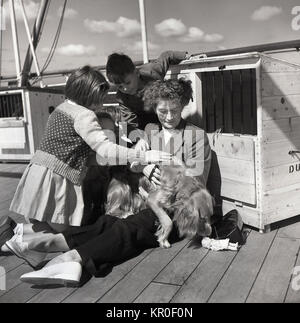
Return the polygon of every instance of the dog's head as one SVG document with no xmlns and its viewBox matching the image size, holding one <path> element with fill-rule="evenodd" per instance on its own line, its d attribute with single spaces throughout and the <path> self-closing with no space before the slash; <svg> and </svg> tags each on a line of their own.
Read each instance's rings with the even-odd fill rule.
<svg viewBox="0 0 300 323">
<path fill-rule="evenodd" d="M 160 182 L 161 180 L 161 186 L 163 189 L 166 188 L 177 189 L 178 183 L 181 182 L 184 177 L 184 169 L 180 166 L 163 166 L 161 169 L 161 177 Z"/>
<path fill-rule="evenodd" d="M 192 239 L 198 236 L 205 237 L 210 236 L 212 231 L 211 224 L 211 217 L 213 214 L 213 199 L 209 192 L 204 188 L 199 188 L 192 193 L 190 197 L 186 200 L 175 210 L 174 219 L 177 225 L 180 237 L 186 237 Z"/>
</svg>

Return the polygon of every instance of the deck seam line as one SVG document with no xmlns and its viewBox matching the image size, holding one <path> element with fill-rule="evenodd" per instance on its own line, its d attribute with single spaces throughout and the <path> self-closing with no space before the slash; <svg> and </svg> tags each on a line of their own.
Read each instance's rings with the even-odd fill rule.
<svg viewBox="0 0 300 323">
<path fill-rule="evenodd" d="M 151 252 L 144 257 L 129 271 L 116 283 L 98 299 L 97 299 L 95 303 L 97 303 L 112 289 L 120 282 L 130 273 L 131 273 L 132 270 L 133 272 L 133 268 L 134 270 L 136 266 L 137 266 L 152 253 L 155 249 L 152 249 Z"/>
<path fill-rule="evenodd" d="M 208 303 L 214 293 L 220 284 L 222 280 L 227 272 L 229 268 L 237 256 L 239 254 L 240 250 L 238 250 L 226 268 L 222 275 L 220 279 L 213 290 L 210 295 L 206 301 L 206 303 Z"/>
<path fill-rule="evenodd" d="M 27 303 L 25 304 L 29 303 L 30 300 L 37 296 L 41 293 L 43 293 L 41 292 L 45 289 L 41 289 L 38 293 L 32 296 L 24 302 Z"/>
<path fill-rule="evenodd" d="M 276 231 L 276 233 L 273 238 L 267 251 L 265 256 L 259 269 L 251 286 L 244 302 L 246 304 L 249 297 L 255 283 L 256 282 L 259 275 L 263 266 L 270 251 L 278 234 L 279 230 L 278 228 Z"/>
<path fill-rule="evenodd" d="M 228 266 L 225 270 L 219 281 L 208 298 L 206 302 L 207 304 L 218 287 L 228 270 L 229 268 L 230 267 L 237 256 L 240 250 L 240 248 L 238 251 L 228 265 Z M 250 235 L 253 231 L 253 229 L 250 229 L 249 233 L 248 231 L 247 234 L 247 238 L 245 239 L 248 239 Z"/>
<path fill-rule="evenodd" d="M 19 282 L 16 286 L 15 286 L 9 290 L 5 291 L 3 295 L 0 296 L 0 304 L 1 302 L 1 298 L 4 297 L 4 296 L 12 291 L 22 284 L 25 284 L 20 281 Z M 16 269 L 22 266 L 23 265 L 25 264 L 23 263 L 21 264 L 12 270 L 8 272 L 11 272 Z"/>
<path fill-rule="evenodd" d="M 147 258 L 147 256 L 148 256 L 154 251 L 152 250 L 144 257 L 130 270 L 119 280 L 103 295 L 101 297 L 92 303 L 97 303 L 100 299 L 105 296 L 107 292 L 108 292 L 117 284 L 129 274 L 140 262 Z M 73 295 L 76 291 L 80 289 L 80 287 L 78 287 L 67 296 L 63 299 L 62 299 L 60 303 L 64 302 L 66 300 Z M 95 277 L 92 278 L 96 279 Z"/>
<path fill-rule="evenodd" d="M 146 286 L 132 301 L 131 303 L 134 303 L 137 298 L 143 293 L 145 289 L 149 287 L 149 286 L 157 277 L 170 263 L 174 260 L 177 256 L 190 242 L 191 241 L 187 241 L 184 245 L 172 258 L 158 273 Z"/>
<path fill-rule="evenodd" d="M 153 283 L 165 285 L 173 286 L 177 287 L 181 287 L 183 285 L 173 283 L 169 283 L 157 281 L 152 280 L 154 281 L 150 282 Z"/>
<path fill-rule="evenodd" d="M 292 281 L 293 273 L 291 273 L 289 281 L 286 292 L 284 298 L 283 303 L 286 303 L 286 300 L 288 293 L 291 282 Z M 295 268 L 297 263 L 297 261 L 299 257 L 300 247 L 300 243 L 299 246 L 297 253 L 297 257 L 296 255 L 295 259 L 296 257 L 293 268 Z"/>
<path fill-rule="evenodd" d="M 183 286 L 184 286 L 187 281 L 191 276 L 197 269 L 208 255 L 209 255 L 210 251 L 208 250 L 207 250 L 205 255 L 204 256 L 199 262 L 198 264 L 192 272 L 188 276 L 184 281 L 180 288 L 176 292 L 170 300 L 169 303 L 171 303 L 171 302 L 180 291 Z"/>
</svg>

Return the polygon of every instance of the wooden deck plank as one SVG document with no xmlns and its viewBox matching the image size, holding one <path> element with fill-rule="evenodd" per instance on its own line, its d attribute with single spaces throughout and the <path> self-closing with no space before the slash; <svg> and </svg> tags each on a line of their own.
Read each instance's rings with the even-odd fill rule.
<svg viewBox="0 0 300 323">
<path fill-rule="evenodd" d="M 1 217 L 1 212 L 5 212 L 8 211 L 11 203 L 11 200 L 7 200 L 7 201 L 0 202 L 0 219 Z"/>
<path fill-rule="evenodd" d="M 124 263 L 113 268 L 112 272 L 108 276 L 101 278 L 94 278 L 86 284 L 80 288 L 73 292 L 68 297 L 64 299 L 64 303 L 94 303 L 96 302 L 119 282 L 143 260 L 150 255 L 154 251 L 151 249 L 145 251 L 140 255 Z"/>
<path fill-rule="evenodd" d="M 40 289 L 36 288 L 32 288 L 30 284 L 21 283 L 0 298 L 0 303 L 25 303 L 30 299 L 40 292 Z M 28 272 L 30 270 L 28 270 L 24 272 Z"/>
<path fill-rule="evenodd" d="M 300 241 L 296 239 L 292 239 L 276 237 L 258 276 L 247 299 L 247 303 L 281 303 L 284 301 L 286 293 L 287 292 L 291 275 L 296 259 L 299 248 Z"/>
<path fill-rule="evenodd" d="M 135 303 L 169 303 L 170 301 L 178 290 L 179 290 L 180 286 L 177 285 L 163 284 L 155 282 L 152 282 L 139 296 L 134 302 Z"/>
<path fill-rule="evenodd" d="M 207 302 L 213 292 L 229 266 L 235 257 L 237 252 L 228 251 L 220 252 L 216 252 L 210 251 L 200 264 L 188 279 L 171 301 L 173 303 L 203 303 Z"/>
<path fill-rule="evenodd" d="M 4 188 L 6 190 L 2 192 L 0 194 L 0 200 L 3 202 L 7 201 L 11 201 L 13 197 L 17 186 L 16 185 L 12 187 L 8 187 Z"/>
<path fill-rule="evenodd" d="M 22 284 L 20 280 L 20 276 L 28 272 L 32 271 L 32 268 L 26 264 L 22 264 L 6 274 L 6 291 L 0 291 L 0 303 L 21 302 L 25 302 L 28 296 L 24 297 L 26 288 L 25 288 L 24 284 Z M 21 288 L 18 288 L 21 285 L 22 285 Z M 17 291 L 16 288 L 17 288 L 19 289 Z M 22 291 L 24 288 L 24 292 Z M 21 293 L 21 295 L 18 294 Z"/>
<path fill-rule="evenodd" d="M 276 231 L 273 231 L 267 234 L 261 234 L 256 231 L 251 231 L 246 243 L 240 250 L 216 289 L 209 300 L 209 302 L 216 303 L 226 302 L 227 303 L 241 303 L 246 301 L 252 286 L 257 276 L 265 258 L 275 237 Z"/>
<path fill-rule="evenodd" d="M 0 262 L 0 266 L 4 268 L 6 272 L 7 273 L 24 263 L 25 261 L 15 256 L 11 255 L 9 255 L 1 257 Z"/>
<path fill-rule="evenodd" d="M 17 186 L 20 180 L 20 178 L 21 174 L 15 175 L 15 174 L 12 176 L 19 176 L 17 177 L 10 177 L 1 175 L 1 171 L 0 174 L 1 183 L 0 181 L 1 189 L 0 191 L 1 193 L 3 188 Z M 11 172 L 10 174 L 12 175 Z"/>
<path fill-rule="evenodd" d="M 206 255 L 208 252 L 208 250 L 200 247 L 201 246 L 194 246 L 189 243 L 185 248 L 184 247 L 181 251 L 160 273 L 154 280 L 154 282 L 161 283 L 173 284 L 178 285 L 182 285 L 195 269 Z"/>
<path fill-rule="evenodd" d="M 298 216 L 291 219 L 285 220 L 283 225 L 278 231 L 278 237 L 294 239 L 300 239 L 300 217 Z"/>
<path fill-rule="evenodd" d="M 21 163 L 23 164 L 17 163 L 0 163 L 0 172 L 17 172 L 24 171 L 28 164 L 26 163 Z"/>
<path fill-rule="evenodd" d="M 0 172 L 1 186 L 1 190 L 3 186 L 5 189 L 8 185 L 9 187 L 16 186 L 17 186 L 18 182 L 19 184 L 20 179 L 19 177 L 15 178 L 16 177 L 6 177 L 2 175 L 1 174 Z"/>
<path fill-rule="evenodd" d="M 48 288 L 40 290 L 41 291 L 29 300 L 28 299 L 27 303 L 59 303 L 61 302 L 71 294 L 76 289 L 72 288 L 51 288 L 51 286 L 48 290 Z"/>
<path fill-rule="evenodd" d="M 157 248 L 146 258 L 137 266 L 123 279 L 98 301 L 104 303 L 130 303 L 134 301 L 140 294 L 152 281 L 158 275 L 160 271 L 164 269 L 173 258 L 185 247 L 188 242 L 184 240 L 171 245 L 173 246 L 169 249 Z M 121 293 L 119 291 L 127 291 Z"/>
<path fill-rule="evenodd" d="M 3 173 L 7 173 L 14 174 L 23 173 L 27 166 L 27 164 L 11 164 L 8 166 L 1 164 L 0 165 L 0 174 Z"/>
</svg>

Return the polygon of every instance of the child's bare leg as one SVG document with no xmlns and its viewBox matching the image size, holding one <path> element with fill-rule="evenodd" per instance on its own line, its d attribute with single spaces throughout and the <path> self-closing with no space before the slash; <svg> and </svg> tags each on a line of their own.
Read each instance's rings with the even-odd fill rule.
<svg viewBox="0 0 300 323">
<path fill-rule="evenodd" d="M 61 252 L 65 252 L 70 250 L 68 245 L 63 234 L 59 233 L 60 234 L 46 233 L 45 233 L 41 235 L 39 233 L 35 235 L 25 236 L 24 237 L 23 241 L 28 243 L 28 248 L 31 250 L 48 253 Z"/>
<path fill-rule="evenodd" d="M 49 232 L 54 233 L 55 231 L 51 228 L 47 222 L 35 222 L 33 223 L 24 224 L 23 227 L 23 235 L 37 234 L 38 233 Z"/>
</svg>

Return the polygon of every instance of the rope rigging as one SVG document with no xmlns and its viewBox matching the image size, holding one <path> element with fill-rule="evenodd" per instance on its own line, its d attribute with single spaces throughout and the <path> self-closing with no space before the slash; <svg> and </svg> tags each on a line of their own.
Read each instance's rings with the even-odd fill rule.
<svg viewBox="0 0 300 323">
<path fill-rule="evenodd" d="M 67 0 L 64 0 L 64 4 L 63 5 L 61 14 L 57 30 L 52 44 L 48 55 L 43 66 L 41 70 L 41 75 L 43 74 L 50 64 L 52 60 L 56 50 L 59 38 L 61 33 L 64 17 L 67 4 Z M 33 80 L 32 85 L 36 83 L 37 82 L 39 78 L 37 77 Z M 45 21 L 43 22 L 43 26 L 44 28 Z"/>
</svg>

